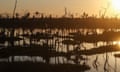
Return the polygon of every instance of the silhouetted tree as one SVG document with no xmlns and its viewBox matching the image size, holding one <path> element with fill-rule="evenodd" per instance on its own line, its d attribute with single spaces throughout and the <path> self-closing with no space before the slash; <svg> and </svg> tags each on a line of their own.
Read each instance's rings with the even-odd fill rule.
<svg viewBox="0 0 120 72">
<path fill-rule="evenodd" d="M 64 11 L 64 15 L 61 17 L 66 18 L 68 13 L 67 11 L 67 8 L 65 6 Z"/>
<path fill-rule="evenodd" d="M 39 15 L 39 12 L 37 11 L 34 13 L 37 15 Z"/>
<path fill-rule="evenodd" d="M 24 19 L 26 19 L 30 17 L 30 12 L 28 12 L 23 16 L 21 17 Z"/>
<path fill-rule="evenodd" d="M 52 17 L 51 13 L 49 16 L 50 20 Z"/>
<path fill-rule="evenodd" d="M 17 0 L 15 0 L 15 5 L 13 11 L 13 19 L 14 17 L 17 5 Z"/>
<path fill-rule="evenodd" d="M 110 6 L 109 2 L 107 5 L 107 7 L 103 8 L 101 8 L 103 9 L 99 11 L 99 16 L 102 18 L 104 18 Z"/>
<path fill-rule="evenodd" d="M 17 13 L 15 14 L 16 18 L 19 18 L 19 13 Z"/>
<path fill-rule="evenodd" d="M 83 18 L 88 18 L 88 14 L 85 12 L 83 12 L 82 17 Z"/>
<path fill-rule="evenodd" d="M 65 6 L 65 12 L 64 17 L 66 17 L 67 13 L 67 8 Z"/>
<path fill-rule="evenodd" d="M 39 17 L 40 15 L 40 14 L 37 10 L 35 13 L 35 17 Z"/>
<path fill-rule="evenodd" d="M 42 12 L 41 14 L 41 18 L 44 18 L 44 14 Z"/>
<path fill-rule="evenodd" d="M 10 18 L 9 14 L 7 12 L 6 14 L 6 18 Z"/>
<path fill-rule="evenodd" d="M 2 15 L 0 13 L 0 18 L 2 18 Z"/>
<path fill-rule="evenodd" d="M 74 15 L 72 14 L 69 15 L 71 16 L 69 17 L 74 18 Z"/>
</svg>

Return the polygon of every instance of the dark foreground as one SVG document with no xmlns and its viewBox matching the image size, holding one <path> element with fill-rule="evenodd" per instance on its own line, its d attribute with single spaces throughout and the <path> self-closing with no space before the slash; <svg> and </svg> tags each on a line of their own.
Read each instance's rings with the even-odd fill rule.
<svg viewBox="0 0 120 72">
<path fill-rule="evenodd" d="M 49 64 L 39 63 L 23 62 L 15 62 L 13 63 L 0 63 L 0 71 L 3 72 L 83 72 L 90 69 L 90 67 L 86 65 L 79 65 L 65 64 L 56 64 L 58 65 L 54 64 L 55 65 L 51 64 L 53 65 Z"/>
</svg>

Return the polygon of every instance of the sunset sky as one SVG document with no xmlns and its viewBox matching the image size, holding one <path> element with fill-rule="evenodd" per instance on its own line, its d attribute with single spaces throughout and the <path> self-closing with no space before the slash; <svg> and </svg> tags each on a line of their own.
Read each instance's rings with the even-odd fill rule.
<svg viewBox="0 0 120 72">
<path fill-rule="evenodd" d="M 38 11 L 42 13 L 45 13 L 47 16 L 47 14 L 51 14 L 60 16 L 64 14 L 64 8 L 66 7 L 69 13 L 72 13 L 80 15 L 81 14 L 85 11 L 86 12 L 90 15 L 95 14 L 95 15 L 99 15 L 99 11 L 101 10 L 102 12 L 108 5 L 109 3 L 110 5 L 106 14 L 110 16 L 112 16 L 116 14 L 119 14 L 119 11 L 115 11 L 111 4 L 112 1 L 110 0 L 18 0 L 18 2 L 16 12 L 23 13 L 28 12 L 28 11 L 32 13 L 36 11 Z M 15 1 L 16 0 L 0 0 L 0 13 L 12 13 Z"/>
</svg>

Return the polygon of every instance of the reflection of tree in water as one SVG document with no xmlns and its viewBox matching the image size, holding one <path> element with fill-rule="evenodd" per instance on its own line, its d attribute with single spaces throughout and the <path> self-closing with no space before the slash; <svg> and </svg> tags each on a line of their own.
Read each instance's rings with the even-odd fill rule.
<svg viewBox="0 0 120 72">
<path fill-rule="evenodd" d="M 115 57 L 115 66 L 114 67 L 110 65 L 109 59 L 110 61 L 109 56 L 108 52 L 107 54 L 106 52 L 104 57 L 103 55 L 104 62 L 105 60 L 103 67 L 104 72 L 113 72 L 111 71 L 117 72 L 117 59 Z M 94 69 L 96 69 L 97 72 L 99 72 L 100 65 L 99 58 L 98 56 L 100 55 L 96 55 L 96 57 L 93 61 L 92 65 Z"/>
<path fill-rule="evenodd" d="M 113 68 L 109 63 L 109 57 L 108 53 L 106 53 L 106 57 L 104 65 L 104 72 L 111 72 L 111 68 L 112 70 Z"/>
<path fill-rule="evenodd" d="M 98 66 L 99 64 L 98 59 L 98 55 L 96 55 L 96 57 L 94 61 L 93 62 L 93 66 L 98 72 Z"/>
<path fill-rule="evenodd" d="M 35 35 L 36 38 L 34 40 L 36 40 L 36 41 L 40 42 L 41 39 L 38 39 L 42 37 L 43 34 L 43 39 L 46 41 L 45 42 L 45 44 L 43 41 L 43 44 L 40 44 L 44 46 L 38 46 L 40 47 L 44 47 L 44 49 L 40 49 L 45 53 L 43 58 L 45 59 L 47 64 L 49 64 L 49 50 L 50 52 L 55 50 L 56 54 L 55 52 L 56 55 L 53 55 L 56 57 L 55 61 L 56 65 L 57 63 L 60 64 L 60 60 L 58 55 L 57 57 L 57 55 L 62 53 L 59 52 L 61 47 L 61 51 L 65 52 L 63 54 L 62 52 L 63 58 L 63 64 L 67 63 L 65 62 L 67 60 L 64 60 L 65 58 L 69 60 L 70 61 L 74 62 L 74 64 L 86 65 L 88 63 L 86 62 L 90 62 L 87 60 L 88 55 L 93 55 L 101 53 L 114 51 L 111 48 L 110 51 L 109 50 L 109 48 L 111 46 L 107 46 L 108 47 L 107 49 L 105 45 L 102 49 L 101 47 L 99 48 L 95 48 L 88 50 L 86 46 L 85 47 L 82 43 L 78 42 L 80 43 L 75 43 L 74 40 L 70 41 L 72 40 L 66 37 L 68 36 L 65 36 L 65 33 L 61 31 L 63 34 L 62 36 L 59 32 L 59 31 L 55 33 L 57 34 L 52 34 L 56 37 L 54 39 L 52 38 L 52 40 L 48 38 L 46 37 L 49 36 L 50 33 L 50 37 L 52 36 L 51 33 L 51 32 L 46 32 L 45 30 L 45 34 L 45 36 L 43 31 L 43 33 L 39 33 L 39 32 L 35 34 L 31 28 L 30 33 L 31 34 L 27 33 L 26 34 L 27 35 L 29 40 L 30 40 L 31 49 L 35 50 L 31 47 L 33 47 L 33 44 L 37 44 L 38 43 L 37 42 L 35 43 L 34 41 L 33 43 L 33 39 L 31 39 L 29 39 L 29 35 L 30 37 L 31 38 L 33 37 L 34 38 Z M 111 55 L 106 53 L 104 67 L 104 72 L 110 72 L 112 68 L 109 63 L 109 56 L 107 55 Z M 99 62 L 99 58 L 98 56 L 100 55 L 96 55 L 96 57 L 93 61 L 93 67 L 97 70 L 95 71 L 99 71 L 98 68 L 99 70 L 99 65 L 100 67 L 98 60 Z M 68 49 L 68 53 L 63 51 L 65 50 L 63 49 L 67 49 L 65 48 L 67 47 L 60 42 L 64 41 L 67 40 L 67 44 L 70 45 L 74 46 L 73 47 L 73 50 L 72 51 Z M 9 31 L 11 32 L 10 35 L 10 36 L 14 37 L 14 29 Z M 116 72 L 117 66 L 118 65 L 115 65 L 115 69 L 112 69 Z M 71 55 L 73 54 L 74 55 L 74 59 L 71 59 Z M 1 31 L 1 35 L 2 33 L 4 36 L 5 31 Z M 80 55 L 80 51 L 81 52 L 83 51 L 83 56 L 82 54 L 81 56 L 82 53 Z M 12 41 L 9 43 L 13 44 Z M 23 29 L 23 35 L 24 33 L 25 35 L 24 31 Z M 117 63 L 115 59 L 115 64 Z M 85 48 L 82 50 L 83 49 L 80 48 Z M 68 63 L 70 63 L 70 62 L 66 62 Z M 63 37 L 65 38 L 60 38 Z M 44 39 L 45 38 L 46 38 L 48 39 Z M 50 43 L 50 48 L 49 46 Z M 94 46 L 97 47 L 99 46 Z M 106 48 L 106 49 L 105 51 L 105 47 Z M 47 33 L 48 33 L 47 35 L 46 33 Z M 52 44 L 52 48 L 51 46 Z M 36 47 L 35 45 L 34 47 Z M 54 47 L 55 45 L 55 49 Z"/>
<path fill-rule="evenodd" d="M 114 72 L 117 72 L 117 60 L 115 56 L 115 67 Z"/>
</svg>

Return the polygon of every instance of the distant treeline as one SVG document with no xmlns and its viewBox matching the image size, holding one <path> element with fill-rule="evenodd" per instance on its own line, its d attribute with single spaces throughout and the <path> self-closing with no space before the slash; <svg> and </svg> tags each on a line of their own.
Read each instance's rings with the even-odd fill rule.
<svg viewBox="0 0 120 72">
<path fill-rule="evenodd" d="M 101 18 L 29 18 L 25 19 L 13 18 L 1 18 L 0 21 L 0 27 L 3 28 L 27 28 L 31 29 L 38 28 L 52 28 L 50 29 L 56 28 L 61 29 L 65 28 L 68 29 L 72 28 L 72 29 L 76 28 L 74 29 L 79 28 L 108 28 L 106 29 L 113 28 L 120 28 L 120 21 L 119 19 L 115 19 Z"/>
</svg>

